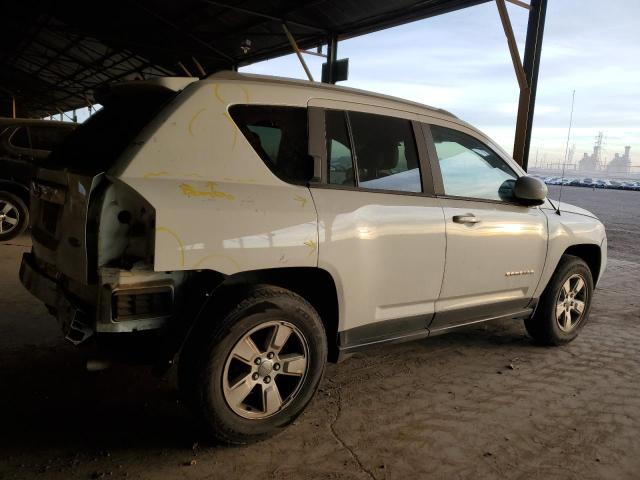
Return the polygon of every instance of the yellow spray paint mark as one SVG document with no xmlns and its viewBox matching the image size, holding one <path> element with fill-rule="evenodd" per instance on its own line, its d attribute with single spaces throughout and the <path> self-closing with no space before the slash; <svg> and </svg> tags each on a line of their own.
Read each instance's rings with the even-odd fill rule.
<svg viewBox="0 0 640 480">
<path fill-rule="evenodd" d="M 297 194 L 295 198 L 294 196 L 294 200 L 300 202 L 301 206 L 301 207 L 305 207 L 305 206 L 307 202 L 307 198 L 305 198 Z"/>
<path fill-rule="evenodd" d="M 184 175 L 187 176 L 197 178 L 204 178 L 201 174 L 197 173 L 188 173 Z"/>
<path fill-rule="evenodd" d="M 229 122 L 233 129 L 232 146 L 231 150 L 234 150 L 236 145 L 238 131 L 238 127 L 229 114 L 226 110 L 222 113 Z M 214 84 L 213 86 L 215 98 L 223 105 L 226 107 L 230 102 L 223 97 L 220 92 L 220 84 Z M 239 89 L 244 93 L 245 103 L 249 103 L 249 93 L 247 89 L 243 86 L 238 86 Z"/>
<path fill-rule="evenodd" d="M 237 270 L 241 270 L 240 264 L 234 259 L 229 256 L 217 254 L 212 254 L 204 257 L 199 260 L 194 264 L 192 268 L 196 269 L 203 265 L 207 260 L 214 258 L 220 258 L 226 260 L 232 264 Z"/>
<path fill-rule="evenodd" d="M 193 133 L 192 128 L 195 121 L 200 114 L 206 110 L 207 109 L 203 108 L 199 110 L 195 113 L 195 114 L 191 119 L 188 125 L 188 131 L 191 136 L 193 136 Z"/>
<path fill-rule="evenodd" d="M 220 93 L 220 85 L 218 84 L 214 84 L 214 95 L 219 102 L 223 104 L 225 104 L 229 103 Z M 240 85 L 236 85 L 236 87 L 240 89 L 242 92 L 244 96 L 245 103 L 249 103 L 249 92 L 245 86 Z"/>
<path fill-rule="evenodd" d="M 179 249 L 181 257 L 181 266 L 184 267 L 185 265 L 184 247 L 183 243 L 180 238 L 175 232 L 170 229 L 166 227 L 156 227 L 155 229 L 156 233 L 161 232 L 165 232 L 172 236 L 176 241 L 179 247 Z"/>
<path fill-rule="evenodd" d="M 237 86 L 243 91 L 245 98 L 245 103 L 249 104 L 249 93 L 247 89 L 243 86 L 241 85 Z"/>
<path fill-rule="evenodd" d="M 163 176 L 168 176 L 169 174 L 170 173 L 165 171 L 161 171 L 159 172 L 150 172 L 146 173 L 143 177 L 145 178 L 149 178 Z"/>
<path fill-rule="evenodd" d="M 317 246 L 316 242 L 312 240 L 309 240 L 304 242 L 304 245 L 310 248 L 309 256 L 313 254 L 316 250 Z"/>
<path fill-rule="evenodd" d="M 214 84 L 214 95 L 220 103 L 225 103 L 224 99 L 222 98 L 219 92 L 219 86 L 218 84 Z"/>
<path fill-rule="evenodd" d="M 219 198 L 223 198 L 229 200 L 233 200 L 236 198 L 232 195 L 218 190 L 217 191 L 215 182 L 206 182 L 206 190 L 198 190 L 191 185 L 187 184 L 181 183 L 180 188 L 183 194 L 188 197 L 200 197 Z"/>
</svg>

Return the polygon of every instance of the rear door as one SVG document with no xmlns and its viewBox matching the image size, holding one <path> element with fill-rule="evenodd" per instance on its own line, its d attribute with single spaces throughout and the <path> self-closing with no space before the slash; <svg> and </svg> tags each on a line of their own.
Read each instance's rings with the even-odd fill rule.
<svg viewBox="0 0 640 480">
<path fill-rule="evenodd" d="M 423 137 L 415 134 L 416 123 L 403 116 L 403 112 L 372 109 L 375 113 L 365 112 L 366 106 L 341 104 L 326 106 L 321 101 L 312 104 L 312 116 L 315 107 L 321 107 L 323 131 L 320 153 L 323 168 L 318 182 L 312 184 L 311 191 L 318 212 L 319 228 L 319 266 L 331 273 L 337 284 L 340 300 L 340 347 L 345 352 L 364 344 L 426 336 L 440 288 L 444 266 L 445 238 L 443 213 L 437 199 L 433 195 L 431 177 L 425 158 L 426 150 Z"/>
<path fill-rule="evenodd" d="M 424 129 L 430 149 L 437 192 L 442 199 L 447 239 L 446 265 L 441 293 L 436 305 L 436 315 L 430 330 L 435 331 L 467 323 L 508 315 L 516 316 L 528 312 L 527 308 L 540 278 L 545 261 L 547 245 L 547 219 L 539 208 L 519 205 L 513 199 L 512 189 L 518 174 L 507 162 L 482 140 L 470 131 L 466 133 L 454 128 L 433 125 Z"/>
</svg>

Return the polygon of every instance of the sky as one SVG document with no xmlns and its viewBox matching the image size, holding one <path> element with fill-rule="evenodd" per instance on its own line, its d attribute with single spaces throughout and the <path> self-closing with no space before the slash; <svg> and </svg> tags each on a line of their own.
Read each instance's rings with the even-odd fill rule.
<svg viewBox="0 0 640 480">
<path fill-rule="evenodd" d="M 598 131 L 604 132 L 604 159 L 610 159 L 626 145 L 631 145 L 632 164 L 640 166 L 640 0 L 549 0 L 540 69 L 529 164 L 533 167 L 536 162 L 560 162 L 564 156 L 570 115 L 572 91 L 576 91 L 570 145 L 576 144 L 574 162 L 582 157 L 582 152 L 591 152 Z M 340 42 L 338 48 L 338 58 L 349 58 L 349 80 L 339 84 L 401 97 L 448 110 L 485 132 L 508 151 L 512 151 L 519 89 L 495 2 L 485 4 Z M 300 78 L 307 78 L 295 55 L 288 56 L 244 67 L 240 71 Z M 507 4 L 521 55 L 523 55 L 528 11 L 512 4 Z M 319 80 L 323 58 L 305 55 L 314 77 Z"/>
</svg>

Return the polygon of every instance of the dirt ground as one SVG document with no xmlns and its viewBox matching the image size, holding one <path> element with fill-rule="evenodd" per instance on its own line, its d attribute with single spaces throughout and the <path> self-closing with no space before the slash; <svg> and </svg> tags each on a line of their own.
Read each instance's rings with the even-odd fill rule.
<svg viewBox="0 0 640 480">
<path fill-rule="evenodd" d="M 71 479 L 106 478 L 163 479 L 308 479 L 504 478 L 523 479 L 616 479 L 640 477 L 640 252 L 636 244 L 640 227 L 640 193 L 565 188 L 564 199 L 596 211 L 609 227 L 610 265 L 595 295 L 590 321 L 577 341 L 560 349 L 532 346 L 520 322 L 502 322 L 471 328 L 466 331 L 407 344 L 388 346 L 354 356 L 340 365 L 330 365 L 318 395 L 292 427 L 270 441 L 242 448 L 214 447 L 199 438 L 178 400 L 172 377 L 157 379 L 145 368 L 128 366 L 91 374 L 84 370 L 85 353 L 63 342 L 52 317 L 19 284 L 16 274 L 21 253 L 28 249 L 28 238 L 0 248 L 0 479 Z"/>
</svg>

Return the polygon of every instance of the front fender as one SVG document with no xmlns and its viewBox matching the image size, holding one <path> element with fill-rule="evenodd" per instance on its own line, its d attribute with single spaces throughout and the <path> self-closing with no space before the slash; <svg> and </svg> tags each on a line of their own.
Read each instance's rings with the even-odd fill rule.
<svg viewBox="0 0 640 480">
<path fill-rule="evenodd" d="M 559 215 L 553 211 L 543 210 L 548 219 L 548 228 L 549 234 L 547 255 L 541 278 L 533 298 L 539 298 L 550 280 L 562 256 L 570 247 L 578 245 L 595 245 L 601 250 L 600 271 L 597 281 L 602 275 L 606 262 L 606 235 L 604 225 L 595 218 L 575 213 L 565 212 Z"/>
</svg>

